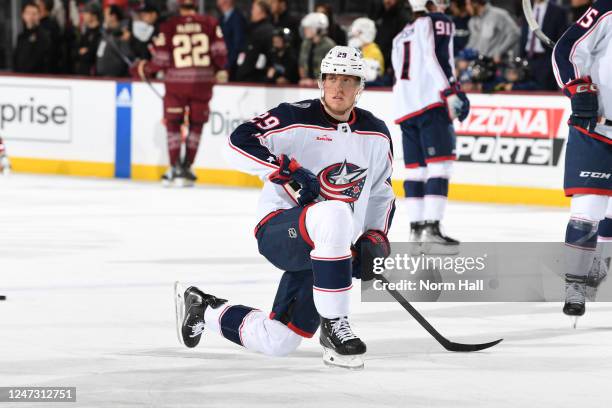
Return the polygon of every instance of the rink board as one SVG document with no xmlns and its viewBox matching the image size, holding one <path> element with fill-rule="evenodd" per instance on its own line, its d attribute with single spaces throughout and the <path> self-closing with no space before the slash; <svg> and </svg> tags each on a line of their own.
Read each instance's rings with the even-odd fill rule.
<svg viewBox="0 0 612 408">
<path fill-rule="evenodd" d="M 130 178 L 140 180 L 158 180 L 165 170 L 168 162 L 161 101 L 146 84 L 100 80 L 65 78 L 60 79 L 0 76 L 0 136 L 4 138 L 15 171 L 82 176 Z M 568 202 L 561 192 L 565 142 L 568 129 L 564 119 L 569 115 L 569 102 L 562 95 L 522 94 L 471 94 L 472 111 L 465 122 L 456 124 L 458 156 L 450 189 L 450 199 L 467 201 L 565 206 Z M 319 90 L 309 88 L 223 85 L 215 87 L 209 122 L 205 125 L 201 147 L 194 166 L 200 183 L 256 187 L 262 184 L 257 178 L 235 171 L 228 166 L 222 153 L 229 134 L 241 123 L 285 101 L 295 101 L 319 97 Z M 394 173 L 394 190 L 402 197 L 403 164 L 400 128 L 394 124 L 395 115 L 391 90 L 365 91 L 359 102 L 360 107 L 370 110 L 386 122 L 393 137 L 395 158 Z M 164 94 L 163 83 L 154 83 L 158 92 Z"/>
</svg>

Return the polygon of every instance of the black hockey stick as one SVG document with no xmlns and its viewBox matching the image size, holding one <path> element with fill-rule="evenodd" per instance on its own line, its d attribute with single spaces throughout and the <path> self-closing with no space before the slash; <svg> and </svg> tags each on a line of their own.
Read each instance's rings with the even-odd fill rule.
<svg viewBox="0 0 612 408">
<path fill-rule="evenodd" d="M 531 30 L 544 44 L 550 48 L 555 48 L 555 42 L 550 39 L 541 29 L 541 28 L 535 19 L 532 8 L 531 0 L 522 0 L 523 11 L 527 22 Z M 612 126 L 612 120 L 608 119 L 604 117 L 600 117 L 596 123 L 607 126 Z"/>
<path fill-rule="evenodd" d="M 499 339 L 495 341 L 481 344 L 465 344 L 453 342 L 441 335 L 398 291 L 388 287 L 389 282 L 382 274 L 377 274 L 376 278 L 385 284 L 385 288 L 390 295 L 430 334 L 448 351 L 459 352 L 470 352 L 483 350 L 495 346 L 504 339 Z M 299 184 L 292 182 L 288 182 L 286 190 L 296 202 L 299 196 Z"/>
<path fill-rule="evenodd" d="M 119 48 L 115 42 L 113 38 L 108 38 L 108 36 L 104 34 L 104 38 L 107 44 L 110 44 L 113 49 L 122 60 L 126 64 L 130 67 L 134 64 L 135 61 L 130 60 Z M 155 89 L 153 85 L 148 78 L 144 75 L 140 75 L 141 79 L 147 84 L 156 96 L 163 100 L 163 96 Z"/>
<path fill-rule="evenodd" d="M 457 352 L 470 352 L 484 350 L 494 346 L 501 342 L 504 339 L 499 339 L 491 342 L 479 344 L 464 344 L 450 341 L 438 332 L 397 290 L 387 288 L 389 282 L 383 275 L 377 274 L 376 278 L 385 284 L 385 288 L 390 295 L 431 335 L 448 351 Z"/>
</svg>

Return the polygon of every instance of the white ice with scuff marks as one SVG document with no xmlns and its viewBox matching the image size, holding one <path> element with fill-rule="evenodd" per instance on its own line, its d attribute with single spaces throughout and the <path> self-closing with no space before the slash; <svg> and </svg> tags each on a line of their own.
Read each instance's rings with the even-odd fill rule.
<svg viewBox="0 0 612 408">
<path fill-rule="evenodd" d="M 9 298 L 0 304 L 0 385 L 77 386 L 77 404 L 50 404 L 54 407 L 356 407 L 608 407 L 612 374 L 612 307 L 607 303 L 592 304 L 576 330 L 570 329 L 570 322 L 557 303 L 417 304 L 417 308 L 445 335 L 454 341 L 479 342 L 504 337 L 502 344 L 483 353 L 447 353 L 397 304 L 359 303 L 358 283 L 353 293 L 354 327 L 368 345 L 364 371 L 355 372 L 324 367 L 317 339 L 304 341 L 296 354 L 288 358 L 271 358 L 253 354 L 213 334 L 205 335 L 199 347 L 192 350 L 179 345 L 175 336 L 172 284 L 176 279 L 193 284 L 233 302 L 269 309 L 281 274 L 258 254 L 253 232 L 257 190 L 206 188 L 166 190 L 156 184 L 125 181 L 14 175 L 0 178 L 0 292 Z M 449 235 L 468 241 L 557 241 L 563 238 L 568 213 L 562 209 L 450 203 L 445 227 Z M 392 241 L 407 239 L 408 223 L 399 207 L 391 233 Z"/>
</svg>

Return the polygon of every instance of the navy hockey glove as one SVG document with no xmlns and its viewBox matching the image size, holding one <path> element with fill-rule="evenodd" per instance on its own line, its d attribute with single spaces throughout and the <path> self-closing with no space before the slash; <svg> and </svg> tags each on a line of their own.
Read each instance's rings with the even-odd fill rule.
<svg viewBox="0 0 612 408">
<path fill-rule="evenodd" d="M 451 120 L 455 118 L 459 119 L 461 122 L 466 119 L 469 113 L 470 108 L 470 104 L 469 100 L 466 95 L 461 89 L 459 83 L 451 84 L 451 87 L 446 89 L 442 92 L 442 97 L 445 101 L 448 109 Z"/>
<path fill-rule="evenodd" d="M 374 258 L 379 258 L 386 259 L 390 254 L 390 244 L 385 233 L 378 230 L 368 230 L 359 237 L 351 249 L 353 254 L 353 259 L 352 263 L 353 269 L 353 277 L 366 281 L 372 280 L 375 276 L 374 269 Z"/>
<path fill-rule="evenodd" d="M 571 103 L 572 113 L 567 124 L 585 129 L 593 132 L 597 123 L 599 106 L 598 101 L 598 90 L 596 85 L 592 82 L 590 76 L 580 78 L 576 79 L 566 84 L 563 89 L 564 94 L 571 98 Z"/>
<path fill-rule="evenodd" d="M 279 169 L 269 175 L 269 180 L 275 184 L 284 185 L 291 182 L 296 182 L 299 186 L 299 196 L 297 199 L 299 205 L 303 206 L 313 201 L 319 196 L 320 188 L 320 184 L 318 178 L 310 171 L 302 167 L 295 159 L 291 159 L 284 154 L 277 158 L 279 165 Z"/>
</svg>

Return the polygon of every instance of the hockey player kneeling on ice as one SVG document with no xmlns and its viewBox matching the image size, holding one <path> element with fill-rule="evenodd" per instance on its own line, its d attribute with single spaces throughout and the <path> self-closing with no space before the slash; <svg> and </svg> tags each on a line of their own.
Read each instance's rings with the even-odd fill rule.
<svg viewBox="0 0 612 408">
<path fill-rule="evenodd" d="M 409 0 L 416 20 L 407 26 L 393 39 L 392 60 L 395 76 L 393 91 L 396 113 L 395 123 L 399 124 L 402 131 L 403 148 L 405 167 L 405 202 L 411 226 L 410 241 L 421 242 L 422 252 L 433 254 L 457 254 L 459 242 L 443 234 L 440 227 L 447 201 L 449 181 L 455 156 L 455 135 L 452 123 L 453 118 L 463 121 L 469 114 L 469 101 L 460 88 L 454 75 L 453 42 L 454 24 L 446 15 L 436 12 L 437 6 L 433 0 Z"/>
<path fill-rule="evenodd" d="M 321 98 L 283 104 L 239 126 L 230 136 L 227 147 L 228 158 L 237 169 L 262 177 L 264 185 L 257 212 L 259 221 L 255 233 L 260 253 L 283 272 L 270 315 L 252 307 L 231 304 L 192 287 L 185 289 L 176 287 L 177 321 L 181 342 L 190 347 L 196 346 L 205 327 L 248 349 L 269 355 L 282 356 L 295 350 L 303 338 L 311 338 L 321 325 L 319 341 L 323 347 L 325 364 L 353 368 L 363 368 L 362 356 L 366 351 L 366 344 L 353 332 L 350 322 L 350 293 L 352 286 L 352 242 L 359 248 L 364 240 L 388 246 L 386 235 L 394 213 L 394 196 L 390 181 L 393 160 L 390 134 L 385 124 L 368 111 L 355 107 L 365 82 L 364 64 L 359 51 L 350 47 L 336 46 L 322 60 L 320 81 Z"/>
<path fill-rule="evenodd" d="M 612 72 L 610 68 L 612 51 L 612 0 L 597 0 L 582 17 L 563 34 L 556 46 L 553 55 L 554 72 L 559 85 L 571 100 L 572 113 L 568 122 L 570 127 L 565 160 L 564 189 L 567 196 L 571 196 L 571 215 L 566 229 L 565 274 L 566 297 L 563 312 L 576 318 L 585 314 L 585 301 L 588 296 L 593 300 L 597 286 L 605 278 L 609 264 L 609 246 L 612 239 L 612 127 L 604 124 L 599 118 L 612 118 Z M 607 241 L 608 249 L 602 245 Z"/>
</svg>

